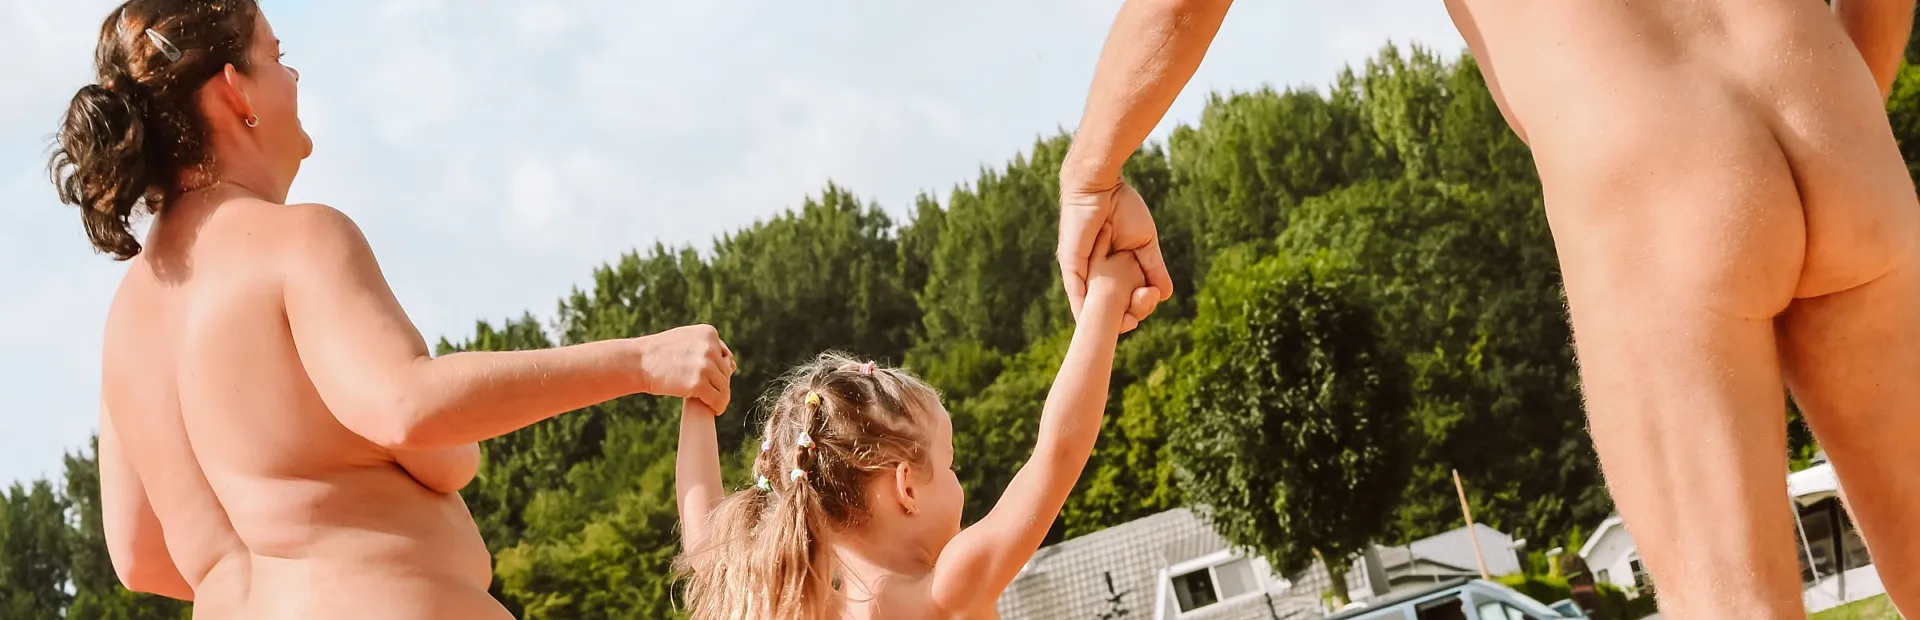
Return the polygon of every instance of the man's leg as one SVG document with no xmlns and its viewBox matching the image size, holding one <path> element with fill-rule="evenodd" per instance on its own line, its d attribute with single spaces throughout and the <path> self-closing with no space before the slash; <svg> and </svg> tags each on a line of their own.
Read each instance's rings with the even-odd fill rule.
<svg viewBox="0 0 1920 620">
<path fill-rule="evenodd" d="M 1717 93 L 1673 85 L 1659 108 L 1627 100 L 1610 119 L 1563 119 L 1607 128 L 1564 143 L 1536 147 L 1567 293 L 1590 428 L 1610 490 L 1656 584 L 1664 616 L 1672 620 L 1803 619 L 1786 484 L 1784 399 L 1774 318 L 1791 302 L 1800 271 L 1804 233 L 1792 171 L 1769 132 L 1758 120 L 1729 116 Z"/>
<path fill-rule="evenodd" d="M 1845 499 L 1866 541 L 1882 581 L 1895 603 L 1910 615 L 1920 610 L 1920 469 L 1920 264 L 1907 259 L 1892 271 L 1868 284 L 1822 297 L 1795 301 L 1783 318 L 1780 333 L 1789 381 L 1810 425 L 1845 486 Z"/>
<path fill-rule="evenodd" d="M 1654 578 L 1666 617 L 1678 620 L 1795 618 L 1802 615 L 1787 493 L 1783 391 L 1776 361 L 1774 326 L 1769 320 L 1730 317 L 1669 297 L 1615 289 L 1609 299 L 1574 299 L 1574 326 L 1592 433 L 1611 492 Z"/>
</svg>

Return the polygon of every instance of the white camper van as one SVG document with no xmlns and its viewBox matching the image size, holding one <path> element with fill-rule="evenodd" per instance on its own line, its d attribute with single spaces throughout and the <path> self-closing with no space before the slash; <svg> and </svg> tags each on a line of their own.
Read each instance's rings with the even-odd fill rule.
<svg viewBox="0 0 1920 620">
<path fill-rule="evenodd" d="M 1561 609 L 1572 609 L 1575 615 L 1568 615 L 1498 583 L 1476 579 L 1454 579 L 1421 590 L 1358 604 L 1329 617 L 1325 620 L 1560 620 L 1584 618 L 1573 605 L 1562 605 Z"/>
</svg>

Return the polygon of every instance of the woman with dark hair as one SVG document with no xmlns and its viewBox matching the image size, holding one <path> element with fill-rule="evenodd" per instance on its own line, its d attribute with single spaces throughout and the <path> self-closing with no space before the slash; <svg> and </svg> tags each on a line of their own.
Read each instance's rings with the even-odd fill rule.
<svg viewBox="0 0 1920 620">
<path fill-rule="evenodd" d="M 101 24 L 96 55 L 97 83 L 82 88 L 71 101 L 50 167 L 62 201 L 77 206 L 94 248 L 129 263 L 105 324 L 99 454 L 104 525 L 113 565 L 128 588 L 194 601 L 198 618 L 510 618 L 488 594 L 491 560 L 457 491 L 476 475 L 478 443 L 576 408 L 638 392 L 689 398 L 723 411 L 735 362 L 711 326 L 690 326 L 648 336 L 533 351 L 460 353 L 433 359 L 392 293 L 356 224 L 326 205 L 284 205 L 290 184 L 313 145 L 297 119 L 297 72 L 283 65 L 280 44 L 254 0 L 131 0 Z M 143 242 L 130 227 L 134 215 L 152 216 Z"/>
</svg>

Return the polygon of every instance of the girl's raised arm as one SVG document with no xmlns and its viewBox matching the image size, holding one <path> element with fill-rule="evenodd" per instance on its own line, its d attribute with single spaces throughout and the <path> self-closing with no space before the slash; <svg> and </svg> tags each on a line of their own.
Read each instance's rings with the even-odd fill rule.
<svg viewBox="0 0 1920 620">
<path fill-rule="evenodd" d="M 688 399 L 683 402 L 683 410 L 676 463 L 676 496 L 682 528 L 683 548 L 690 554 L 702 549 L 707 542 L 708 517 L 724 498 L 715 424 L 716 413 L 696 400 Z"/>
<path fill-rule="evenodd" d="M 1093 273 L 1087 298 L 1061 368 L 1050 391 L 1041 416 L 1035 452 L 1014 477 L 989 515 L 954 538 L 937 558 L 930 587 L 935 605 L 954 611 L 974 608 L 979 601 L 997 598 L 1042 543 L 1052 523 L 1081 474 L 1098 437 L 1108 396 L 1111 369 L 1119 332 L 1131 293 L 1145 280 L 1130 251 L 1110 256 L 1110 241 L 1104 232 L 1096 243 Z"/>
</svg>

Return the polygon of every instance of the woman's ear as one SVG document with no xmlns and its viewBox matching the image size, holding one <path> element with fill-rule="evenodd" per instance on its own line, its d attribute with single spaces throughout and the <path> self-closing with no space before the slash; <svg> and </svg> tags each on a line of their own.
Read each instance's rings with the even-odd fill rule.
<svg viewBox="0 0 1920 620">
<path fill-rule="evenodd" d="M 916 486 L 913 473 L 909 464 L 904 462 L 897 465 L 895 469 L 895 488 L 898 501 L 906 514 L 911 515 L 915 513 L 916 497 Z"/>
<path fill-rule="evenodd" d="M 245 88 L 247 78 L 232 64 L 227 64 L 215 81 L 218 99 L 228 107 L 244 123 L 246 119 L 256 118 Z"/>
</svg>

